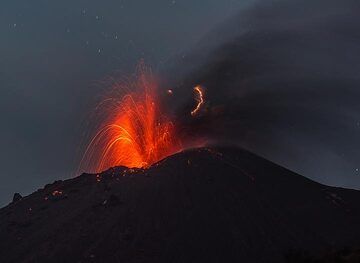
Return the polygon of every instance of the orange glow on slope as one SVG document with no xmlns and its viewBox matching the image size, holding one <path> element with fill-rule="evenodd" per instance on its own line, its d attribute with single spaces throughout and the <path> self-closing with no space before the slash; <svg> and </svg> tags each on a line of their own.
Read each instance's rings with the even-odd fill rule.
<svg viewBox="0 0 360 263">
<path fill-rule="evenodd" d="M 125 84 L 116 84 L 114 89 L 117 91 L 131 90 L 133 91 L 116 98 L 111 98 L 103 101 L 100 105 L 105 104 L 107 106 L 105 119 L 97 132 L 89 144 L 80 165 L 80 169 L 90 172 L 100 172 L 114 166 L 121 166 L 141 168 L 145 168 L 162 159 L 181 150 L 181 144 L 175 133 L 175 128 L 173 124 L 161 111 L 158 99 L 156 95 L 156 87 L 153 82 L 148 79 L 143 67 L 140 73 L 136 80 Z"/>
<path fill-rule="evenodd" d="M 204 103 L 204 96 L 202 88 L 200 86 L 196 86 L 194 89 L 194 91 L 195 91 L 197 95 L 196 99 L 197 103 L 197 105 L 194 110 L 191 111 L 191 115 L 193 116 L 197 114 L 197 113 L 201 108 Z"/>
</svg>

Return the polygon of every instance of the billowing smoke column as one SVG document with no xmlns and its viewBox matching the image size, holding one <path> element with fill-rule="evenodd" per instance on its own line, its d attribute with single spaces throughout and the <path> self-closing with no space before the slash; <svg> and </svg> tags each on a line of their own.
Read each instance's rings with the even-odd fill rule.
<svg viewBox="0 0 360 263">
<path fill-rule="evenodd" d="M 318 169 L 327 174 L 325 183 L 346 185 L 340 176 L 351 171 L 344 167 L 354 162 L 353 172 L 360 153 L 359 139 L 354 130 L 359 121 L 356 116 L 360 109 L 358 101 L 360 94 L 360 15 L 360 2 L 355 0 L 316 0 L 312 1 L 294 0 L 265 1 L 260 0 L 226 23 L 203 40 L 193 52 L 178 60 L 177 65 L 165 71 L 169 75 L 167 85 L 172 87 L 174 95 L 172 104 L 177 111 L 178 121 L 183 131 L 191 138 L 195 136 L 217 142 L 237 144 L 302 173 L 323 181 Z M 206 88 L 206 100 L 200 115 L 195 117 L 187 114 L 194 106 L 193 97 L 193 88 L 199 84 Z M 353 186 L 354 179 L 346 182 Z M 344 162 L 341 156 L 347 157 Z"/>
</svg>

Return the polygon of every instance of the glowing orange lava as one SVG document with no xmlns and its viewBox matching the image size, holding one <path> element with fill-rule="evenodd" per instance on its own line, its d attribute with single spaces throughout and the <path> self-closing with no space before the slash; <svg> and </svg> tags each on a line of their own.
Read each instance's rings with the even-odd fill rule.
<svg viewBox="0 0 360 263">
<path fill-rule="evenodd" d="M 141 168 L 145 168 L 162 159 L 181 150 L 181 144 L 175 133 L 175 128 L 173 124 L 161 111 L 158 99 L 156 95 L 156 87 L 153 82 L 148 79 L 147 73 L 141 71 L 135 80 L 125 84 L 115 84 L 115 90 L 123 92 L 125 90 L 133 90 L 119 97 L 114 97 L 104 100 L 100 105 L 106 105 L 106 116 L 101 125 L 98 131 L 90 142 L 86 150 L 80 165 L 80 170 L 97 173 L 115 166 L 121 166 Z"/>
<path fill-rule="evenodd" d="M 196 115 L 201 108 L 204 103 L 204 97 L 202 88 L 200 86 L 196 86 L 194 89 L 194 91 L 195 91 L 197 95 L 196 99 L 197 103 L 197 105 L 194 110 L 191 111 L 191 115 L 193 116 Z"/>
</svg>

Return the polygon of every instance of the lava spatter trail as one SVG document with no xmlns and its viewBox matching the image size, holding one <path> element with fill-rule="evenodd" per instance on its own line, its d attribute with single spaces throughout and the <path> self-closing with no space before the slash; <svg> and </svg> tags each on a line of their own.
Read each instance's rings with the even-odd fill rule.
<svg viewBox="0 0 360 263">
<path fill-rule="evenodd" d="M 116 95 L 102 101 L 97 108 L 104 117 L 101 121 L 100 127 L 89 143 L 80 164 L 79 172 L 85 171 L 90 172 L 99 172 L 114 166 L 123 166 L 130 167 L 145 168 L 162 159 L 181 150 L 182 148 L 180 140 L 177 136 L 174 125 L 162 111 L 156 91 L 156 85 L 151 75 L 143 64 L 139 68 L 135 78 L 125 83 L 117 83 L 113 86 Z"/>
<path fill-rule="evenodd" d="M 204 103 L 204 96 L 203 89 L 199 85 L 194 88 L 195 95 L 196 93 L 196 97 L 197 104 L 195 108 L 191 111 L 191 115 L 194 116 L 199 112 Z"/>
</svg>

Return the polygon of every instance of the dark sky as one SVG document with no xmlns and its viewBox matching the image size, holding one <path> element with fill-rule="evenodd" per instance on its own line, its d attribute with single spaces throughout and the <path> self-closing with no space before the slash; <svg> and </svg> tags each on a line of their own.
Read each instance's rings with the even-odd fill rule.
<svg viewBox="0 0 360 263">
<path fill-rule="evenodd" d="M 271 1 L 258 0 L 254 7 L 251 0 L 188 0 L 168 1 L 128 0 L 106 1 L 82 0 L 49 2 L 45 1 L 6 0 L 1 2 L 0 13 L 1 52 L 0 69 L 1 93 L 0 162 L 1 172 L 0 205 L 6 204 L 14 192 L 27 194 L 54 180 L 69 178 L 76 168 L 79 160 L 82 135 L 89 114 L 105 88 L 100 82 L 109 76 L 131 73 L 141 58 L 156 71 L 164 73 L 168 82 L 180 89 L 191 91 L 192 85 L 198 82 L 207 86 L 210 106 L 229 105 L 222 117 L 209 124 L 215 137 L 232 139 L 236 143 L 304 175 L 323 183 L 360 189 L 360 135 L 360 121 L 358 101 L 360 46 L 356 1 L 307 1 L 280 1 L 288 4 L 278 6 Z M 226 131 L 217 131 L 218 126 L 224 126 Z"/>
</svg>

